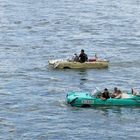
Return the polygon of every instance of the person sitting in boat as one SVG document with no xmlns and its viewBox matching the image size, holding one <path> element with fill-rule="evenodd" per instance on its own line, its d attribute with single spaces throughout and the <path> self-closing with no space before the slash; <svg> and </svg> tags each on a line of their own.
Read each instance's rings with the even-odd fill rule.
<svg viewBox="0 0 140 140">
<path fill-rule="evenodd" d="M 115 98 L 117 96 L 118 92 L 118 88 L 116 87 L 114 87 L 114 90 L 112 95 L 110 96 L 113 98 Z"/>
<path fill-rule="evenodd" d="M 114 98 L 118 98 L 116 99 L 122 98 L 122 94 L 121 90 L 120 90 L 116 88 L 114 88 L 114 92 L 111 97 Z"/>
<path fill-rule="evenodd" d="M 139 91 L 138 93 L 134 88 L 131 88 L 131 93 L 134 95 L 140 95 Z"/>
<path fill-rule="evenodd" d="M 83 63 L 87 61 L 88 61 L 88 57 L 86 53 L 85 53 L 83 49 L 82 49 L 80 54 L 79 57 L 79 62 Z"/>
<path fill-rule="evenodd" d="M 73 59 L 73 61 L 78 62 L 79 60 L 79 58 L 77 54 L 75 52 Z"/>
<path fill-rule="evenodd" d="M 114 97 L 118 99 L 121 98 L 122 98 L 122 94 L 121 90 L 118 90 L 117 95 Z"/>
<path fill-rule="evenodd" d="M 105 100 L 109 98 L 110 98 L 108 89 L 106 88 L 105 87 L 103 94 L 102 92 L 100 98 L 103 100 Z"/>
</svg>

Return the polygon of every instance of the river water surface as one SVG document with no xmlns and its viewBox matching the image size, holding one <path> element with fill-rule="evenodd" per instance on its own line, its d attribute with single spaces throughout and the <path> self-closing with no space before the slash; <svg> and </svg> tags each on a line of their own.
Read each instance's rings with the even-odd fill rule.
<svg viewBox="0 0 140 140">
<path fill-rule="evenodd" d="M 106 87 L 110 89 L 116 86 L 128 91 L 133 87 L 139 90 L 140 76 L 140 5 L 140 0 L 134 0 L 72 0 L 25 0 L 21 1 L 17 0 L 1 0 L 0 3 L 0 140 L 67 140 L 65 139 L 77 140 L 86 139 L 91 140 L 96 139 L 109 140 L 129 140 L 131 139 L 140 140 L 140 107 L 117 107 L 83 108 L 74 108 L 67 105 L 65 99 L 67 92 L 72 91 L 91 91 L 96 87 L 103 89 Z M 48 67 L 48 60 L 58 58 L 65 58 L 71 56 L 75 53 L 79 53 L 81 49 L 85 49 L 86 52 L 91 58 L 96 52 L 100 58 L 105 58 L 111 61 L 108 69 L 68 70 L 54 70 Z"/>
</svg>

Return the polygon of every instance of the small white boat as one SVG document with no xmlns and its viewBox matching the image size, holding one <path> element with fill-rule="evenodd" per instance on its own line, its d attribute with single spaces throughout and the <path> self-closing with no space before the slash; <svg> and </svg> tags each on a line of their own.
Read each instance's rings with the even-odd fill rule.
<svg viewBox="0 0 140 140">
<path fill-rule="evenodd" d="M 50 60 L 48 61 L 49 65 L 53 67 L 53 68 L 64 69 L 84 69 L 88 68 L 86 69 L 90 68 L 88 69 L 97 68 L 107 68 L 109 63 L 109 61 L 105 60 L 96 60 L 88 59 L 90 60 L 83 63 L 69 60 L 65 59 L 66 60 L 62 59 L 57 59 L 55 60 Z"/>
</svg>

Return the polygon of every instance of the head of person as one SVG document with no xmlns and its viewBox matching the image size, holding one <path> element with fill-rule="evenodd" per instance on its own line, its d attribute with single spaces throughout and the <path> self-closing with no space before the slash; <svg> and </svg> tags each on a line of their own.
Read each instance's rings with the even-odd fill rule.
<svg viewBox="0 0 140 140">
<path fill-rule="evenodd" d="M 82 48 L 81 53 L 84 53 L 84 50 Z"/>
<path fill-rule="evenodd" d="M 117 92 L 118 91 L 117 87 L 114 87 L 114 92 Z"/>
<path fill-rule="evenodd" d="M 104 92 L 107 93 L 108 91 L 107 87 L 106 89 L 105 87 Z"/>
</svg>

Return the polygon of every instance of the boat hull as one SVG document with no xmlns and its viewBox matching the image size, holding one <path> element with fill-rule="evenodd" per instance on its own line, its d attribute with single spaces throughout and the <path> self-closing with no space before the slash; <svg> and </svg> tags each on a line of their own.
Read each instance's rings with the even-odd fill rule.
<svg viewBox="0 0 140 140">
<path fill-rule="evenodd" d="M 88 107 L 103 106 L 140 106 L 140 98 L 139 96 L 135 96 L 131 94 L 127 94 L 130 96 L 127 98 L 122 98 L 120 99 L 112 98 L 105 100 L 103 100 L 99 98 L 93 97 L 90 93 L 82 92 L 71 92 L 67 94 L 67 103 L 73 106 L 80 107 Z"/>
<path fill-rule="evenodd" d="M 105 60 L 101 60 L 90 62 L 83 62 L 85 63 L 76 62 L 64 61 L 50 60 L 49 63 L 50 66 L 51 64 L 54 68 L 63 69 L 67 68 L 70 69 L 82 69 L 80 68 L 85 69 L 100 68 L 107 68 L 109 63 L 109 62 Z"/>
</svg>

